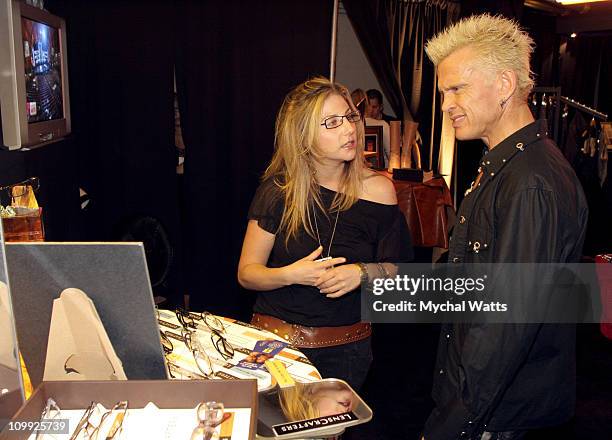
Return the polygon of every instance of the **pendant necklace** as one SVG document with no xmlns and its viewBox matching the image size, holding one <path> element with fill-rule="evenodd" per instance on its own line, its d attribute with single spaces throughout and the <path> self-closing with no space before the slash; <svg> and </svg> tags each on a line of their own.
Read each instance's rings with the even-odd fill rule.
<svg viewBox="0 0 612 440">
<path fill-rule="evenodd" d="M 334 224 L 332 231 L 328 249 L 327 256 L 315 261 L 322 261 L 326 260 L 331 259 L 331 250 L 336 229 L 340 211 L 338 208 Z M 313 202 L 313 212 L 314 218 L 315 230 L 317 237 L 318 242 L 321 247 L 323 247 L 320 236 L 316 216 L 315 207 Z M 324 248 L 323 251 L 324 253 Z"/>
</svg>

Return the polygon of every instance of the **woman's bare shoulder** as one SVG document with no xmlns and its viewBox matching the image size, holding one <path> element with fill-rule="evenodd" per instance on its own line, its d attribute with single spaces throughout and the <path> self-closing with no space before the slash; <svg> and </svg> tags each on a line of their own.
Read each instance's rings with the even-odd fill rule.
<svg viewBox="0 0 612 440">
<path fill-rule="evenodd" d="M 397 198 L 395 188 L 390 178 L 384 175 L 371 170 L 366 170 L 364 179 L 362 192 L 360 196 L 361 199 L 383 204 L 392 205 L 397 204 Z"/>
</svg>

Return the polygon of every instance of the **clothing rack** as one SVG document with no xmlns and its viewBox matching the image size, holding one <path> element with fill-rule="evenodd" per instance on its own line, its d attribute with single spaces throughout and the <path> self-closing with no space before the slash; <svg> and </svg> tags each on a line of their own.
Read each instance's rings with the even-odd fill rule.
<svg viewBox="0 0 612 440">
<path fill-rule="evenodd" d="M 557 144 L 561 141 L 560 137 L 561 117 L 562 104 L 566 104 L 592 116 L 602 121 L 608 121 L 608 115 L 581 103 L 575 100 L 561 95 L 561 87 L 533 87 L 530 101 L 530 107 L 534 113 L 534 116 L 537 118 L 543 108 L 548 115 L 550 136 L 554 139 Z M 544 106 L 550 106 L 549 110 Z"/>
<path fill-rule="evenodd" d="M 561 87 L 534 87 L 532 90 L 532 98 L 535 97 L 536 105 L 530 105 L 530 107 L 535 114 L 536 119 L 542 106 L 553 106 L 553 112 L 549 120 L 549 127 L 551 132 L 551 136 L 555 142 L 559 143 L 559 133 L 561 110 L 559 103 L 561 96 Z M 549 99 L 545 99 L 546 96 Z"/>
<path fill-rule="evenodd" d="M 608 120 L 608 115 L 598 111 L 592 108 L 578 102 L 572 99 L 560 95 L 560 101 L 564 103 L 580 110 L 600 119 L 604 121 Z"/>
</svg>

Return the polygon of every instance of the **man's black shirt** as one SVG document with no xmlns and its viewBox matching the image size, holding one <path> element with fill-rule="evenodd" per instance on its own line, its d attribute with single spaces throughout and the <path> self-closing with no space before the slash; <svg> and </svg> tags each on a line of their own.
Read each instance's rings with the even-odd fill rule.
<svg viewBox="0 0 612 440">
<path fill-rule="evenodd" d="M 540 324 L 443 324 L 438 350 L 433 391 L 436 408 L 428 419 L 424 433 L 426 440 L 473 438 L 485 429 L 492 432 L 529 429 L 563 423 L 573 414 L 575 399 L 575 328 L 571 325 Z M 480 164 L 483 175 L 478 186 L 466 196 L 459 209 L 450 244 L 448 261 L 456 263 L 516 263 L 579 262 L 586 230 L 588 212 L 585 197 L 574 172 L 552 140 L 547 137 L 545 120 L 539 120 L 517 131 L 483 156 Z M 517 290 L 516 295 L 528 294 Z"/>
</svg>

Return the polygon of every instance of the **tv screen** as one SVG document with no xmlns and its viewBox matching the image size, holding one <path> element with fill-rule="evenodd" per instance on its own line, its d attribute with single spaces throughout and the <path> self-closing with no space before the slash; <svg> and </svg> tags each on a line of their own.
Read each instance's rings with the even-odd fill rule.
<svg viewBox="0 0 612 440">
<path fill-rule="evenodd" d="M 63 118 L 64 114 L 63 108 L 62 77 L 61 59 L 59 33 L 58 29 L 22 16 L 22 29 L 26 93 L 26 110 L 28 123 L 32 123 Z"/>
<path fill-rule="evenodd" d="M 30 6 L 19 0 L 0 0 L 0 100 L 2 131 L 5 145 L 10 149 L 39 146 L 62 138 L 71 132 L 69 85 L 69 74 L 67 60 L 66 24 L 63 19 L 37 7 Z"/>
</svg>

